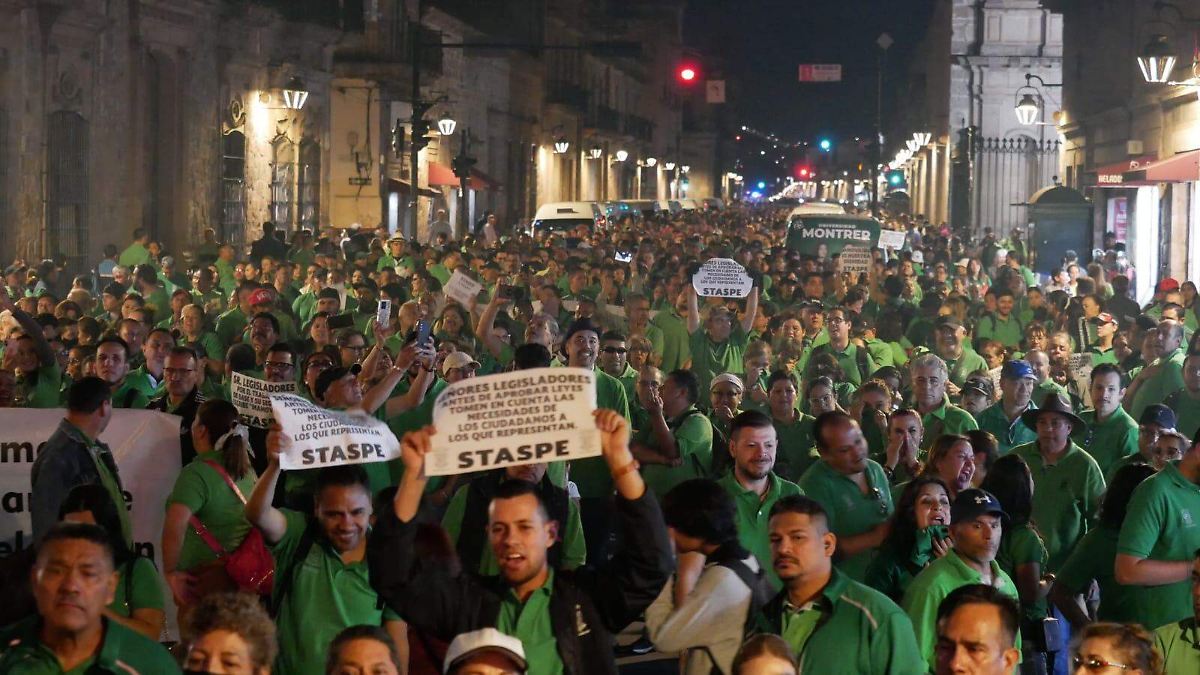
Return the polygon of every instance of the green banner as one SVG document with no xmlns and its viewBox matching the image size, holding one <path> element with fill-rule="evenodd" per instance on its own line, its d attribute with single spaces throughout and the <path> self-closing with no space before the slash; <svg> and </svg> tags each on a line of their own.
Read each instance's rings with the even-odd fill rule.
<svg viewBox="0 0 1200 675">
<path fill-rule="evenodd" d="M 840 253 L 843 247 L 847 245 L 861 246 L 870 249 L 877 247 L 881 228 L 880 223 L 871 218 L 817 214 L 794 217 L 790 222 L 787 240 L 787 248 L 798 251 L 802 254 L 818 257 L 828 257 Z"/>
</svg>

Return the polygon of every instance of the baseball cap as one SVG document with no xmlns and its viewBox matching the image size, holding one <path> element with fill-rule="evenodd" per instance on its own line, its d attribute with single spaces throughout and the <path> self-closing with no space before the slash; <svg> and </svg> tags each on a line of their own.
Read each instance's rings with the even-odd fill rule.
<svg viewBox="0 0 1200 675">
<path fill-rule="evenodd" d="M 1030 363 L 1024 360 L 1009 360 L 1004 363 L 1001 370 L 1001 378 L 1006 379 L 1015 380 L 1027 378 L 1036 379 L 1036 375 Z"/>
<path fill-rule="evenodd" d="M 348 368 L 340 366 L 336 366 L 325 370 L 318 376 L 314 386 L 313 394 L 316 399 L 323 399 L 324 395 L 327 390 L 333 383 L 349 374 L 358 375 L 361 371 L 361 366 L 358 364 L 354 364 Z"/>
<path fill-rule="evenodd" d="M 1165 405 L 1161 404 L 1151 404 L 1144 409 L 1138 420 L 1138 425 L 1149 424 L 1155 424 L 1165 429 L 1174 429 L 1177 423 L 1177 419 L 1174 411 Z"/>
<path fill-rule="evenodd" d="M 266 288 L 258 288 L 249 295 L 248 301 L 251 306 L 261 304 L 268 304 L 274 301 L 274 296 L 271 290 Z"/>
<path fill-rule="evenodd" d="M 340 301 L 341 296 L 337 289 L 332 287 L 325 287 L 320 290 L 317 295 L 317 299 L 336 299 Z"/>
<path fill-rule="evenodd" d="M 1004 523 L 1008 523 L 1008 517 L 997 498 L 988 492 L 977 488 L 970 488 L 959 492 L 951 507 L 951 523 L 971 521 L 982 515 L 999 515 Z"/>
<path fill-rule="evenodd" d="M 911 258 L 912 262 L 919 264 L 924 264 L 924 258 L 923 251 L 917 250 L 911 252 Z"/>
<path fill-rule="evenodd" d="M 1167 277 L 1158 282 L 1156 289 L 1157 292 L 1168 292 L 1178 290 L 1180 286 L 1179 281 L 1172 277 Z"/>
<path fill-rule="evenodd" d="M 955 263 L 955 267 L 963 267 L 965 268 L 969 266 L 969 258 L 962 258 Z"/>
<path fill-rule="evenodd" d="M 722 373 L 713 378 L 710 384 L 710 390 L 717 385 L 723 383 L 732 383 L 741 390 L 745 389 L 743 382 L 738 376 L 731 373 Z"/>
<path fill-rule="evenodd" d="M 990 399 L 994 399 L 994 388 L 990 378 L 968 378 L 962 387 L 962 393 L 974 392 L 982 395 Z"/>
<path fill-rule="evenodd" d="M 1117 320 L 1109 313 L 1103 312 L 1088 320 L 1089 322 L 1095 325 L 1116 324 Z"/>
<path fill-rule="evenodd" d="M 449 673 L 472 656 L 483 653 L 496 653 L 512 661 L 523 672 L 527 666 L 522 644 L 519 639 L 502 633 L 494 628 L 489 627 L 457 635 L 450 644 L 446 653 L 443 671 Z"/>
<path fill-rule="evenodd" d="M 480 367 L 480 363 L 474 359 L 471 355 L 461 351 L 455 351 L 447 355 L 443 361 L 442 368 L 442 375 L 445 376 L 451 369 L 458 368 L 462 368 L 472 364 L 476 368 Z"/>
<path fill-rule="evenodd" d="M 953 315 L 944 315 L 937 318 L 935 325 L 935 329 L 950 328 L 956 330 L 963 327 L 962 323 L 957 320 Z"/>
</svg>

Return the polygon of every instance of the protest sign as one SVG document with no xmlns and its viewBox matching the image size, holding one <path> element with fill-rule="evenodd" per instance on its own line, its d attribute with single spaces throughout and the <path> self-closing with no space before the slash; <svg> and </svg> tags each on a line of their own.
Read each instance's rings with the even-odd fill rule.
<svg viewBox="0 0 1200 675">
<path fill-rule="evenodd" d="M 902 231 L 884 229 L 880 231 L 879 244 L 879 248 L 898 250 L 903 248 L 906 240 L 906 233 Z"/>
<path fill-rule="evenodd" d="M 274 418 L 271 405 L 270 395 L 274 393 L 294 393 L 297 388 L 295 381 L 276 383 L 258 379 L 238 372 L 233 372 L 231 378 L 231 399 L 239 413 L 240 422 L 244 425 L 259 428 L 268 428 Z"/>
<path fill-rule="evenodd" d="M 399 442 L 385 423 L 360 411 L 355 412 L 327 410 L 295 394 L 272 394 L 270 398 L 275 418 L 291 442 L 280 458 L 280 465 L 283 470 L 311 469 L 339 465 L 369 463 L 399 458 Z"/>
<path fill-rule="evenodd" d="M 1090 396 L 1090 380 L 1093 367 L 1092 354 L 1088 352 L 1071 354 L 1068 361 L 1068 390 L 1077 394 L 1082 400 L 1085 407 L 1092 407 Z"/>
<path fill-rule="evenodd" d="M 111 421 L 100 437 L 112 450 L 124 491 L 125 503 L 118 507 L 129 509 L 135 552 L 153 559 L 159 570 L 163 569 L 160 546 L 167 498 L 171 493 L 180 470 L 180 417 L 148 410 L 114 409 Z M 29 501 L 32 497 L 31 472 L 33 462 L 49 438 L 58 427 L 65 413 L 64 409 L 0 409 L 0 429 L 6 430 L 0 438 L 0 558 L 32 546 L 32 521 Z M 168 639 L 178 639 L 172 595 L 164 580 L 160 577 L 165 603 Z"/>
<path fill-rule="evenodd" d="M 601 454 L 600 437 L 592 415 L 596 405 L 595 372 L 578 368 L 540 368 L 467 379 L 450 385 L 439 394 L 434 406 L 433 423 L 439 432 L 434 436 L 432 452 L 426 457 L 426 473 L 432 476 L 457 474 L 532 463 L 580 459 Z"/>
<path fill-rule="evenodd" d="M 848 245 L 844 247 L 839 255 L 840 266 L 841 272 L 856 274 L 869 272 L 872 264 L 872 255 L 870 250 L 864 246 Z"/>
<path fill-rule="evenodd" d="M 744 269 L 739 263 L 731 259 L 721 258 L 713 258 L 704 263 L 694 276 L 692 282 L 697 294 L 702 297 L 746 297 L 750 292 L 753 286 L 753 282 Z"/>
<path fill-rule="evenodd" d="M 477 298 L 483 287 L 481 283 L 464 274 L 459 270 L 455 270 L 446 285 L 444 291 L 446 296 L 467 308 L 471 308 L 475 303 Z"/>
<path fill-rule="evenodd" d="M 847 215 L 823 214 L 806 214 L 792 217 L 786 242 L 787 248 L 803 254 L 825 259 L 841 252 L 845 245 L 863 246 L 869 249 L 878 245 L 881 228 L 879 222 L 869 218 Z"/>
</svg>

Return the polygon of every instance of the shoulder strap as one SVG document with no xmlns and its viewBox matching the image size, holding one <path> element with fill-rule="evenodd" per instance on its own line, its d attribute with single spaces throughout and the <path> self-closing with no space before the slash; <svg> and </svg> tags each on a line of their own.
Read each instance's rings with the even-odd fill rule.
<svg viewBox="0 0 1200 675">
<path fill-rule="evenodd" d="M 204 463 L 214 469 L 223 479 L 243 504 L 247 504 L 247 500 L 236 484 L 223 466 L 216 462 L 205 458 Z"/>
<path fill-rule="evenodd" d="M 204 525 L 194 513 L 189 519 L 189 523 L 204 542 L 213 552 L 219 559 L 226 555 L 225 549 L 215 537 Z"/>
<path fill-rule="evenodd" d="M 315 541 L 312 524 L 305 528 L 288 568 L 281 574 L 277 568 L 276 575 L 277 586 L 271 601 L 270 612 L 271 617 L 277 617 L 283 601 L 292 586 L 296 570 L 307 557 Z"/>
</svg>

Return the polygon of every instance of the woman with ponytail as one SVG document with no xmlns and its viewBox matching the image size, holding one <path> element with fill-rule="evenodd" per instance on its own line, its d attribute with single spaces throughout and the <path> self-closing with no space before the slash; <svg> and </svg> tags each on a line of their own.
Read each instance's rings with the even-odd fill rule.
<svg viewBox="0 0 1200 675">
<path fill-rule="evenodd" d="M 239 423 L 237 409 L 226 400 L 207 400 L 198 410 L 190 431 L 197 456 L 180 473 L 168 499 L 162 541 L 164 571 L 177 605 L 181 608 L 194 604 L 204 595 L 217 591 L 237 589 L 226 572 L 214 543 L 227 553 L 235 551 L 252 529 L 243 512 L 244 497 L 251 494 L 257 477 L 251 465 L 246 428 Z"/>
</svg>

